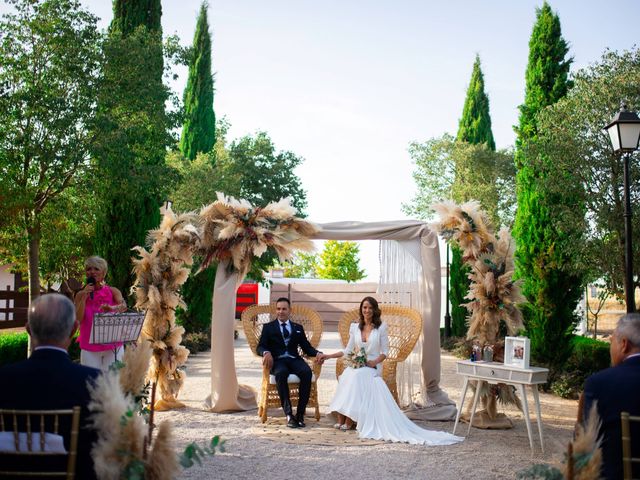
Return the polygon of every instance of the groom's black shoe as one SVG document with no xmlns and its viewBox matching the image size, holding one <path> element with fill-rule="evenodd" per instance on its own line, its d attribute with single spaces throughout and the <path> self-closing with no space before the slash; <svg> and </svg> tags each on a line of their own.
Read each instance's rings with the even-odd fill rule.
<svg viewBox="0 0 640 480">
<path fill-rule="evenodd" d="M 307 426 L 306 425 L 304 421 L 304 416 L 305 415 L 299 414 L 296 416 L 296 420 L 299 426 L 299 427 L 303 428 Z"/>
<path fill-rule="evenodd" d="M 292 428 L 300 428 L 300 426 L 297 420 L 292 416 L 288 416 L 287 427 Z"/>
</svg>

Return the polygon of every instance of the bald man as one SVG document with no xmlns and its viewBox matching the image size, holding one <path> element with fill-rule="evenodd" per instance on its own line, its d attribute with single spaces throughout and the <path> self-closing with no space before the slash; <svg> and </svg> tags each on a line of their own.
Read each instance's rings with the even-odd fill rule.
<svg viewBox="0 0 640 480">
<path fill-rule="evenodd" d="M 73 335 L 77 328 L 74 304 L 66 297 L 59 294 L 48 294 L 39 297 L 31 303 L 28 316 L 27 331 L 31 337 L 33 352 L 28 360 L 0 367 L 0 383 L 2 390 L 0 397 L 0 408 L 31 409 L 67 409 L 77 406 L 81 406 L 81 428 L 78 445 L 78 453 L 76 471 L 76 479 L 96 479 L 90 454 L 91 447 L 96 438 L 95 433 L 87 425 L 89 395 L 88 382 L 93 381 L 101 371 L 72 362 L 67 352 Z M 63 427 L 61 431 L 65 439 L 65 448 L 69 449 L 69 438 Z"/>
<path fill-rule="evenodd" d="M 640 416 L 640 313 L 630 313 L 621 317 L 611 338 L 610 351 L 612 367 L 601 371 L 589 377 L 586 381 L 583 395 L 584 405 L 584 419 L 588 418 L 589 411 L 595 405 L 602 423 L 600 430 L 603 457 L 602 478 L 610 480 L 623 479 L 620 412 L 627 412 L 635 416 Z M 640 457 L 640 426 L 636 423 L 632 423 L 631 433 L 632 443 L 632 456 Z M 640 478 L 640 466 L 635 465 L 633 478 Z"/>
</svg>

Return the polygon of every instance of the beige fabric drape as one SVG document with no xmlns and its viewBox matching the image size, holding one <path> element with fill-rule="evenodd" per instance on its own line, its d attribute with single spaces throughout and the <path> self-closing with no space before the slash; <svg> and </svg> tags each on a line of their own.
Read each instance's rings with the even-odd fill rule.
<svg viewBox="0 0 640 480">
<path fill-rule="evenodd" d="M 214 285 L 212 321 L 211 326 L 211 395 L 206 398 L 205 405 L 213 412 L 219 412 L 242 411 L 257 408 L 255 391 L 251 387 L 238 384 L 234 356 L 234 339 L 235 305 L 237 287 L 242 280 L 236 272 L 228 273 L 229 264 L 227 260 L 218 264 Z"/>
<path fill-rule="evenodd" d="M 321 230 L 314 238 L 319 239 L 344 240 L 395 240 L 421 264 L 422 268 L 423 295 L 421 313 L 423 320 L 423 336 L 422 371 L 429 399 L 437 405 L 436 412 L 431 418 L 448 419 L 455 413 L 455 405 L 440 388 L 440 312 L 441 290 L 440 255 L 437 234 L 430 229 L 426 223 L 410 220 L 408 221 L 373 222 L 341 222 L 320 224 Z"/>
</svg>

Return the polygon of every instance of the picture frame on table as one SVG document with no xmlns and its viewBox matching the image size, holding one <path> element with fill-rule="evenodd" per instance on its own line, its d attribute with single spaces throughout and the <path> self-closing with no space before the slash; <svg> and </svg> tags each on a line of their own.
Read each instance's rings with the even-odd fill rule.
<svg viewBox="0 0 640 480">
<path fill-rule="evenodd" d="M 530 356 L 530 339 L 527 337 L 505 337 L 505 342 L 504 365 L 522 368 L 529 368 Z"/>
</svg>

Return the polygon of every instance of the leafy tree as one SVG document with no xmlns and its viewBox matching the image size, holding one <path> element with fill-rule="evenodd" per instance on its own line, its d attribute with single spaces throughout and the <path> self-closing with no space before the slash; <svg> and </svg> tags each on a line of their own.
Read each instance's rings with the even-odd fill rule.
<svg viewBox="0 0 640 480">
<path fill-rule="evenodd" d="M 238 178 L 237 190 L 229 193 L 244 199 L 255 205 L 265 205 L 270 202 L 275 201 L 287 196 L 292 197 L 292 204 L 302 216 L 307 205 L 306 194 L 302 188 L 300 180 L 294 172 L 295 168 L 302 163 L 303 159 L 288 151 L 276 152 L 274 144 L 266 132 L 259 132 L 254 136 L 245 136 L 232 142 L 229 147 L 228 159 L 218 159 L 220 171 L 225 178 Z"/>
<path fill-rule="evenodd" d="M 52 227 L 48 214 L 54 201 L 61 198 L 65 192 L 88 167 L 90 138 L 88 126 L 95 113 L 96 100 L 95 94 L 100 62 L 101 37 L 96 28 L 96 17 L 84 10 L 77 0 L 10 0 L 15 12 L 3 16 L 0 27 L 0 183 L 3 200 L 0 210 L 0 217 L 10 218 L 3 226 L 3 237 L 16 240 L 15 233 L 20 230 L 25 239 L 9 243 L 27 252 L 30 298 L 35 298 L 40 292 L 40 251 L 43 231 Z M 5 261 L 8 256 L 20 257 L 20 252 L 5 246 L 0 251 Z"/>
<path fill-rule="evenodd" d="M 551 195 L 562 195 L 573 182 L 581 187 L 574 189 L 577 201 L 554 205 L 553 229 L 562 229 L 572 225 L 582 225 L 585 241 L 572 241 L 562 247 L 568 251 L 572 261 L 562 266 L 576 277 L 584 276 L 586 281 L 597 283 L 623 300 L 625 263 L 624 243 L 623 164 L 621 155 L 613 153 L 608 135 L 602 131 L 619 108 L 620 99 L 625 99 L 632 110 L 640 110 L 640 93 L 637 87 L 640 82 L 640 50 L 636 49 L 620 53 L 607 51 L 598 62 L 574 74 L 575 85 L 566 96 L 540 113 L 538 117 L 538 139 L 531 153 L 534 158 L 553 158 L 553 162 L 534 164 L 537 169 L 547 167 L 541 179 L 542 188 Z M 630 164 L 630 198 L 632 205 L 640 205 L 640 164 L 633 158 Z M 633 272 L 640 272 L 640 217 L 635 215 L 633 219 Z M 585 206 L 588 221 L 584 222 L 584 210 L 575 208 L 576 204 Z M 640 287 L 640 277 L 635 276 L 635 288 Z"/>
<path fill-rule="evenodd" d="M 284 270 L 284 276 L 287 278 L 317 278 L 317 271 L 319 262 L 319 258 L 318 254 L 307 252 L 297 252 L 291 262 L 288 262 L 283 266 Z"/>
<path fill-rule="evenodd" d="M 535 146 L 539 132 L 537 117 L 538 113 L 565 96 L 570 86 L 568 76 L 571 59 L 567 59 L 568 47 L 562 36 L 559 18 L 546 2 L 538 10 L 529 45 L 529 58 L 526 73 L 525 103 L 520 108 L 516 154 L 518 203 L 514 231 L 517 244 L 516 256 L 518 275 L 523 281 L 522 290 L 529 302 L 523 309 L 527 331 L 532 343 L 532 354 L 539 362 L 553 366 L 559 366 L 571 352 L 570 340 L 576 321 L 574 311 L 582 292 L 580 275 L 566 269 L 575 260 L 569 245 L 580 241 L 583 223 L 559 225 L 556 220 L 556 213 L 564 205 L 584 214 L 574 179 L 565 174 L 544 179 L 559 158 L 535 154 Z M 563 185 L 563 189 L 552 192 L 546 186 L 551 180 Z"/>
<path fill-rule="evenodd" d="M 468 143 L 484 145 L 491 151 L 495 151 L 495 144 L 491 128 L 491 122 L 488 97 L 485 92 L 483 76 L 479 56 L 477 55 L 473 66 L 472 73 L 458 129 L 457 139 Z M 466 296 L 468 292 L 470 283 L 468 276 L 470 269 L 463 262 L 461 250 L 453 245 L 450 269 L 450 289 L 449 296 L 451 304 L 452 332 L 455 336 L 465 335 L 467 329 L 466 323 L 467 309 L 461 305 L 467 302 Z M 494 211 L 497 207 L 497 195 L 495 179 L 488 178 L 484 186 L 495 191 L 490 196 L 495 199 Z M 458 184 L 463 182 L 462 169 L 456 164 L 453 187 L 454 191 L 458 188 Z M 495 172 L 495 169 L 490 167 L 487 172 Z M 461 198 L 462 202 L 472 198 Z M 475 165 L 468 170 L 473 171 Z"/>
<path fill-rule="evenodd" d="M 198 152 L 210 152 L 215 143 L 215 115 L 213 107 L 214 92 L 211 59 L 211 40 L 207 17 L 207 4 L 203 2 L 198 16 L 186 89 L 184 93 L 184 104 L 185 116 L 180 143 L 180 150 L 185 157 L 191 160 L 195 158 Z"/>
<path fill-rule="evenodd" d="M 341 279 L 350 282 L 355 282 L 365 277 L 365 271 L 359 268 L 359 247 L 358 242 L 329 240 L 325 242 L 323 251 L 320 255 L 320 262 L 317 268 L 318 278 L 329 279 Z"/>
<path fill-rule="evenodd" d="M 509 150 L 492 151 L 484 145 L 455 140 L 452 136 L 446 134 L 441 137 L 431 139 L 424 143 L 411 143 L 408 151 L 415 165 L 413 176 L 417 189 L 417 193 L 410 203 L 403 205 L 403 210 L 408 214 L 426 220 L 433 219 L 434 212 L 431 206 L 435 203 L 450 198 L 457 202 L 463 202 L 472 199 L 479 201 L 483 209 L 496 225 L 508 225 L 512 224 L 515 207 L 515 167 L 513 161 L 513 153 Z"/>
<path fill-rule="evenodd" d="M 99 106 L 96 118 L 96 141 L 93 152 L 98 173 L 98 186 L 101 202 L 96 229 L 95 249 L 110 263 L 110 282 L 124 292 L 129 292 L 131 281 L 131 248 L 145 243 L 147 232 L 159 224 L 160 216 L 159 209 L 174 179 L 165 164 L 166 148 L 175 143 L 170 133 L 176 119 L 165 112 L 165 104 L 171 97 L 170 91 L 163 83 L 164 60 L 160 21 L 161 8 L 159 1 L 143 0 L 130 1 L 116 0 L 114 4 L 114 17 L 109 30 L 109 37 L 104 46 L 105 64 L 99 92 Z"/>
</svg>

